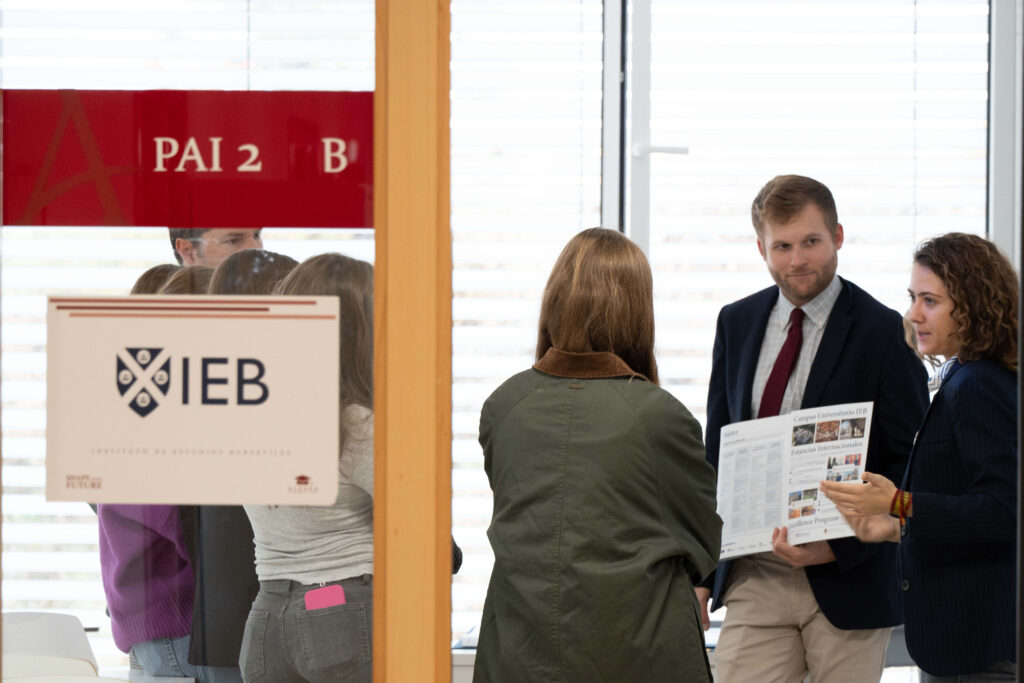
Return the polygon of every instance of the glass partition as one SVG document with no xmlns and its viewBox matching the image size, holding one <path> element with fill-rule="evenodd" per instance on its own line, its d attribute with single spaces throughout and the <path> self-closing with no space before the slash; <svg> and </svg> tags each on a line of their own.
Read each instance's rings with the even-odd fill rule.
<svg viewBox="0 0 1024 683">
<path fill-rule="evenodd" d="M 332 2 L 236 0 L 230 2 L 196 0 L 174 3 L 142 3 L 119 0 L 86 7 L 53 0 L 0 3 L 0 87 L 5 89 L 374 90 L 374 2 Z M 90 630 L 90 642 L 101 670 L 127 669 L 130 658 L 114 642 L 102 577 L 97 515 L 86 503 L 46 502 L 44 495 L 46 439 L 46 296 L 125 296 L 142 273 L 157 264 L 176 263 L 167 228 L 98 228 L 7 226 L 0 228 L 0 396 L 3 425 L 3 610 L 25 610 L 73 614 Z M 262 231 L 262 247 L 300 262 L 319 253 L 336 252 L 373 264 L 375 238 L 371 229 L 349 230 L 274 228 Z M 207 516 L 181 516 L 199 545 L 214 546 L 233 540 L 224 535 L 216 507 Z M 191 245 L 199 252 L 227 248 L 230 237 L 203 233 Z M 208 562 L 205 571 L 217 573 L 217 564 Z"/>
</svg>

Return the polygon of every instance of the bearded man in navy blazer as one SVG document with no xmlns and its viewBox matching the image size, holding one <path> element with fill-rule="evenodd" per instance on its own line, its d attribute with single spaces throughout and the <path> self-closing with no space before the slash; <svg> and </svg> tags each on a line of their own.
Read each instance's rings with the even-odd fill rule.
<svg viewBox="0 0 1024 683">
<path fill-rule="evenodd" d="M 771 179 L 755 197 L 751 211 L 759 250 L 776 285 L 723 307 L 718 318 L 707 410 L 706 450 L 708 460 L 717 470 L 721 427 L 731 423 L 800 409 L 873 400 L 874 410 L 865 469 L 899 481 L 928 401 L 927 378 L 923 365 L 904 342 L 902 317 L 835 273 L 844 235 L 830 190 L 810 177 L 787 175 Z M 714 574 L 695 590 L 707 629 L 707 602 L 713 598 L 713 610 L 725 603 L 727 612 L 715 654 L 716 681 L 727 683 L 775 681 L 799 683 L 809 674 L 813 683 L 853 683 L 880 680 L 891 627 L 902 622 L 895 549 L 891 544 L 864 545 L 853 537 L 791 546 L 784 526 L 772 534 L 773 551 L 722 562 Z M 780 377 L 772 377 L 777 358 L 784 368 Z"/>
</svg>

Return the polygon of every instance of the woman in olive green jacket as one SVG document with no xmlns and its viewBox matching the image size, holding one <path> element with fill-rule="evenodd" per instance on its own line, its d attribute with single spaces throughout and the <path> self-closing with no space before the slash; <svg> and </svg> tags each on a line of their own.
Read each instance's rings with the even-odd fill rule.
<svg viewBox="0 0 1024 683">
<path fill-rule="evenodd" d="M 592 229 L 575 236 L 563 250 L 548 281 L 542 304 L 536 365 L 506 381 L 484 404 L 479 435 L 495 503 L 488 536 L 496 558 L 483 612 L 474 682 L 710 681 L 701 625 L 692 587 L 714 569 L 719 553 L 721 522 L 715 511 L 715 474 L 705 460 L 699 424 L 679 401 L 659 387 L 653 354 L 654 330 L 651 271 L 640 249 L 617 231 Z"/>
</svg>

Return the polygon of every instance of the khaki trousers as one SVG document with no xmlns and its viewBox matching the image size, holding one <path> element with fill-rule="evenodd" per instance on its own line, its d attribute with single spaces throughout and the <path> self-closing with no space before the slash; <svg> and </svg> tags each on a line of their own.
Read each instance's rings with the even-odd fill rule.
<svg viewBox="0 0 1024 683">
<path fill-rule="evenodd" d="M 742 558 L 733 563 L 724 599 L 727 611 L 715 652 L 715 679 L 717 683 L 800 683 L 809 675 L 812 683 L 863 683 L 879 681 L 884 665 L 885 654 L 891 629 L 840 630 L 832 625 L 819 608 L 803 569 L 795 569 L 769 552 Z"/>
</svg>

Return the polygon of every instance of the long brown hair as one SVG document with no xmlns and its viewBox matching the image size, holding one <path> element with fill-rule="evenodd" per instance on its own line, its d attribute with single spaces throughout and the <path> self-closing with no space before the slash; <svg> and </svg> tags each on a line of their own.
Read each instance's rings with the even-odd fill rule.
<svg viewBox="0 0 1024 683">
<path fill-rule="evenodd" d="M 986 358 L 996 361 L 1016 372 L 1018 365 L 1018 277 L 1009 261 L 992 242 L 975 235 L 960 233 L 949 233 L 924 241 L 914 254 L 914 263 L 927 268 L 939 278 L 947 289 L 954 304 L 951 315 L 957 326 L 956 337 L 960 345 L 957 357 L 964 362 Z M 913 329 L 908 327 L 907 341 L 914 349 Z"/>
<path fill-rule="evenodd" d="M 341 369 L 340 390 L 342 406 L 354 403 L 373 410 L 373 266 L 366 262 L 335 253 L 326 253 L 309 258 L 294 268 L 274 290 L 276 295 L 337 296 L 340 300 L 340 365 Z"/>
<path fill-rule="evenodd" d="M 567 352 L 611 352 L 618 356 L 632 368 L 657 384 L 658 378 L 654 349 L 653 281 L 647 258 L 637 245 L 617 231 L 593 227 L 579 233 L 568 242 L 556 261 L 544 291 L 539 322 L 536 356 L 538 360 L 552 347 Z"/>
</svg>

